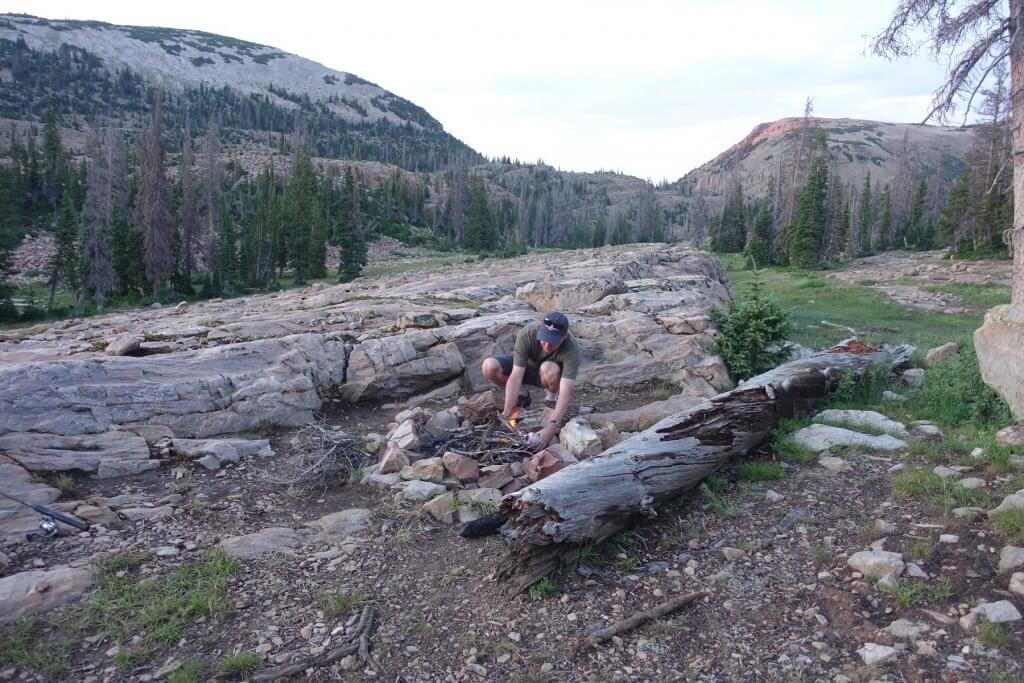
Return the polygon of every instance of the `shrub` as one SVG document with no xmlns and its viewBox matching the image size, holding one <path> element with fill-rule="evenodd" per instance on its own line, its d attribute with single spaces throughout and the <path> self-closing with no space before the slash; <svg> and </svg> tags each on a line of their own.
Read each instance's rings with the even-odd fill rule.
<svg viewBox="0 0 1024 683">
<path fill-rule="evenodd" d="M 936 365 L 929 370 L 915 406 L 938 423 L 949 426 L 990 424 L 1000 426 L 1011 421 L 1009 409 L 996 393 L 986 385 L 982 379 L 976 353 L 972 345 L 966 344 L 962 352 L 955 357 Z"/>
<path fill-rule="evenodd" d="M 751 284 L 751 293 L 748 299 L 731 307 L 728 315 L 715 311 L 712 315 L 720 333 L 712 346 L 712 351 L 720 355 L 733 377 L 738 380 L 746 379 L 772 368 L 786 360 L 790 352 L 783 344 L 792 328 L 785 311 L 765 292 L 756 274 Z"/>
</svg>

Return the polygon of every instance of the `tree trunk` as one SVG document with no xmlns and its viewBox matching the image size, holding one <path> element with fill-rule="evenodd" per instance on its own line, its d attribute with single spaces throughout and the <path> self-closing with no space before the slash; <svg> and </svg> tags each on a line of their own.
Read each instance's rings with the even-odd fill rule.
<svg viewBox="0 0 1024 683">
<path fill-rule="evenodd" d="M 1010 0 L 1010 15 L 1011 23 L 1009 30 L 1012 42 L 1010 50 L 1011 68 L 1011 113 L 1014 178 L 1013 182 L 1014 194 L 1013 227 L 1010 235 L 1013 254 L 1013 268 L 1011 298 L 1011 304 L 1024 305 L 1024 34 L 1020 25 L 1024 18 L 1024 0 Z"/>
<path fill-rule="evenodd" d="M 859 376 L 878 363 L 892 368 L 907 364 L 915 348 L 906 345 L 881 351 L 842 346 L 809 358 L 790 362 L 740 384 L 737 388 L 664 420 L 595 457 L 562 470 L 505 499 L 502 508 L 509 519 L 501 531 L 509 547 L 497 570 L 499 578 L 512 581 L 511 591 L 518 594 L 549 573 L 584 544 L 599 543 L 645 517 L 656 517 L 655 506 L 688 492 L 730 460 L 764 444 L 779 420 L 810 412 L 837 378 L 849 372 Z"/>
</svg>

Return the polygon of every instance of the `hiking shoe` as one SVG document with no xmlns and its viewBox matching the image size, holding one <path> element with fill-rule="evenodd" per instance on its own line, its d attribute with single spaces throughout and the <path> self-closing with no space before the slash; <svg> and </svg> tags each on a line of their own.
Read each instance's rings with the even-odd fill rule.
<svg viewBox="0 0 1024 683">
<path fill-rule="evenodd" d="M 556 407 L 557 402 L 559 394 L 558 393 L 546 392 L 544 403 L 546 407 L 552 409 Z"/>
<path fill-rule="evenodd" d="M 532 399 L 529 393 L 524 394 L 520 394 L 516 403 L 516 407 L 525 409 L 529 408 L 532 402 Z"/>
</svg>

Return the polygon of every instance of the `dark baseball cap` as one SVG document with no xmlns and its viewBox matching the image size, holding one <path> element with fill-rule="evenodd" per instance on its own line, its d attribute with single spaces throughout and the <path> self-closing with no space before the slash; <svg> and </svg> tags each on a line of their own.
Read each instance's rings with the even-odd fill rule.
<svg viewBox="0 0 1024 683">
<path fill-rule="evenodd" d="M 538 329 L 538 340 L 548 343 L 557 344 L 563 341 L 568 335 L 569 322 L 567 317 L 560 312 L 554 311 L 545 315 Z"/>
</svg>

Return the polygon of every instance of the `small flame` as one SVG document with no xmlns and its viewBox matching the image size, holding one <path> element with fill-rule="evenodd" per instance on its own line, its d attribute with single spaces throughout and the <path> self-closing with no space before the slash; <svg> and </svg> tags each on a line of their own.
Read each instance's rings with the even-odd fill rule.
<svg viewBox="0 0 1024 683">
<path fill-rule="evenodd" d="M 512 411 L 512 412 L 508 420 L 508 424 L 512 429 L 516 429 L 518 423 L 521 416 L 521 411 L 517 408 Z"/>
</svg>

